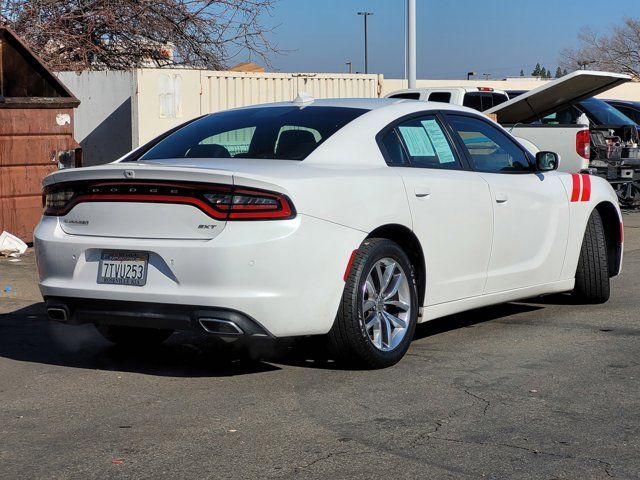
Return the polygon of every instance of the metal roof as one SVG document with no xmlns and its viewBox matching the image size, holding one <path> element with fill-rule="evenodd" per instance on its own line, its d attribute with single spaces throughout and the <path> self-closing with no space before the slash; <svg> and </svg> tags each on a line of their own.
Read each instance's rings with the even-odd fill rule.
<svg viewBox="0 0 640 480">
<path fill-rule="evenodd" d="M 52 72 L 48 69 L 43 60 L 28 47 L 10 27 L 2 26 L 0 30 L 0 108 L 46 108 L 50 106 L 62 108 L 76 108 L 80 102 Z"/>
</svg>

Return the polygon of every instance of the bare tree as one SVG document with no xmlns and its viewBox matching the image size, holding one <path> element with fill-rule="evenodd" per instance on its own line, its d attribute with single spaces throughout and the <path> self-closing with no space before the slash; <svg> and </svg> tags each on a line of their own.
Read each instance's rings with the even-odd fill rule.
<svg viewBox="0 0 640 480">
<path fill-rule="evenodd" d="M 275 0 L 0 0 L 0 24 L 4 22 L 14 29 L 32 49 L 39 53 L 53 70 L 114 69 L 118 70 L 146 66 L 163 66 L 182 65 L 200 68 L 223 69 L 236 57 L 249 58 L 257 56 L 269 66 L 269 54 L 279 51 L 268 37 L 271 30 L 263 25 L 264 16 L 271 14 Z"/>
<path fill-rule="evenodd" d="M 599 34 L 588 28 L 579 35 L 580 46 L 575 49 L 566 49 L 561 52 L 563 66 L 573 69 L 596 69 L 632 75 L 636 80 L 640 79 L 640 20 L 632 19 L 625 19 L 622 25 L 613 28 L 610 34 Z"/>
</svg>

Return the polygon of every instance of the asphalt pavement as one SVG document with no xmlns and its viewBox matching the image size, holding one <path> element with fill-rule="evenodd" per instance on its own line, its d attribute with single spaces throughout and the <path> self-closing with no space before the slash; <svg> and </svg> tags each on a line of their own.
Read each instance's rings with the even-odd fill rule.
<svg viewBox="0 0 640 480">
<path fill-rule="evenodd" d="M 34 257 L 30 250 L 20 263 L 0 259 L 0 477 L 5 479 L 38 478 L 64 479 L 143 478 L 314 478 L 552 479 L 640 478 L 640 214 L 626 214 L 624 274 L 613 280 L 611 301 L 603 305 L 576 305 L 564 294 L 477 310 L 420 325 L 407 356 L 395 367 L 377 371 L 344 370 L 328 358 L 317 339 L 254 345 L 251 351 L 188 333 L 175 334 L 164 344 L 151 350 L 130 352 L 110 345 L 90 326 L 69 326 L 47 322 L 37 287 Z"/>
</svg>

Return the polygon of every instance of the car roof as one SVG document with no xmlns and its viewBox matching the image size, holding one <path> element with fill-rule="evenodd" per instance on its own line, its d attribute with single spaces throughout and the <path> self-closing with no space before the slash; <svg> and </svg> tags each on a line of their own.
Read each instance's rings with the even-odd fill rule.
<svg viewBox="0 0 640 480">
<path fill-rule="evenodd" d="M 606 102 L 611 104 L 612 103 L 626 105 L 638 107 L 640 106 L 640 102 L 636 101 L 628 100 L 608 99 L 602 99 Z"/>
<path fill-rule="evenodd" d="M 335 98 L 331 99 L 315 99 L 303 104 L 297 104 L 293 101 L 289 102 L 281 102 L 261 104 L 242 107 L 236 110 L 256 108 L 264 108 L 287 107 L 298 106 L 301 108 L 326 107 L 357 108 L 372 111 L 402 105 L 415 105 L 415 110 L 445 110 L 468 111 L 478 114 L 479 112 L 461 106 L 440 102 L 419 101 L 417 100 L 392 98 Z"/>
<path fill-rule="evenodd" d="M 480 90 L 486 87 L 478 86 L 467 87 L 455 86 L 435 86 L 433 87 L 421 87 L 417 88 L 403 89 L 391 92 L 386 97 L 388 98 L 389 96 L 408 93 L 417 93 L 449 91 L 461 91 L 466 93 L 473 92 L 495 93 L 502 94 L 506 94 L 506 91 L 498 89 L 491 87 L 487 87 L 491 90 Z"/>
</svg>

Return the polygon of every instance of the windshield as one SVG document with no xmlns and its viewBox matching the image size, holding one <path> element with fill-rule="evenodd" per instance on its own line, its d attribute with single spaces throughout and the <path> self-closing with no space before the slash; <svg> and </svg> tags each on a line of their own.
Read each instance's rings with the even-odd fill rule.
<svg viewBox="0 0 640 480">
<path fill-rule="evenodd" d="M 345 125 L 368 111 L 357 108 L 310 106 L 303 108 L 295 106 L 283 106 L 281 107 L 259 107 L 234 110 L 216 113 L 195 121 L 160 141 L 139 159 L 143 160 L 179 158 L 235 158 L 303 160 L 324 141 Z"/>
<path fill-rule="evenodd" d="M 603 101 L 595 98 L 592 98 L 579 102 L 579 105 L 589 117 L 594 122 L 599 125 L 635 125 L 634 121 L 610 105 Z"/>
</svg>

